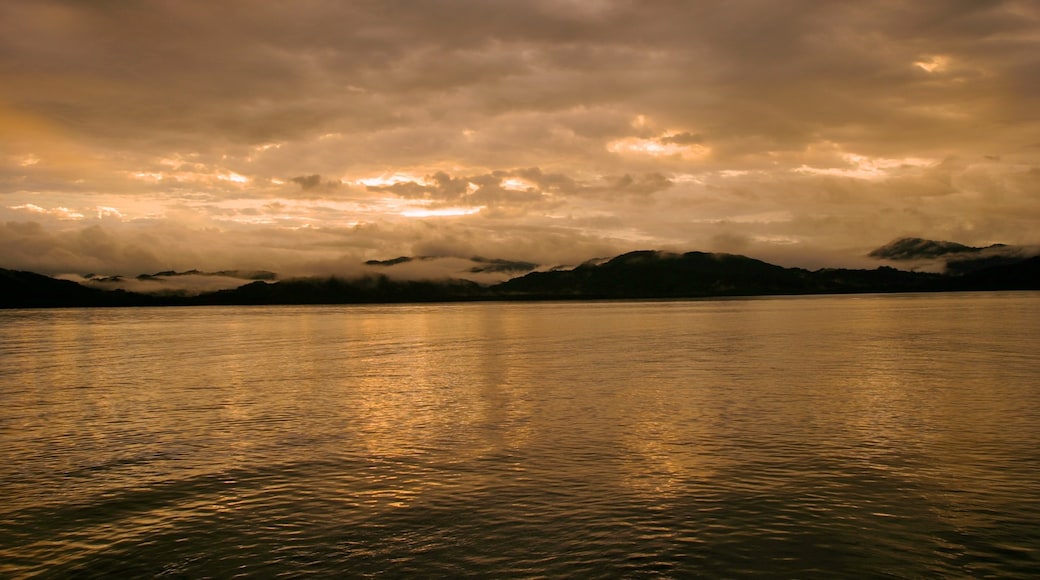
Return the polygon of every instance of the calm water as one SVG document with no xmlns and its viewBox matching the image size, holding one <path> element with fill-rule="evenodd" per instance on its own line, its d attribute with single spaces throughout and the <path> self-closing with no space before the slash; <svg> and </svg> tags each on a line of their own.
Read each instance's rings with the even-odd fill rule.
<svg viewBox="0 0 1040 580">
<path fill-rule="evenodd" d="M 1029 577 L 1040 568 L 1040 292 L 784 298 L 722 301 L 0 311 L 0 577 L 133 576 L 189 577 L 276 576 L 457 576 L 730 577 L 754 574 L 787 577 Z"/>
</svg>

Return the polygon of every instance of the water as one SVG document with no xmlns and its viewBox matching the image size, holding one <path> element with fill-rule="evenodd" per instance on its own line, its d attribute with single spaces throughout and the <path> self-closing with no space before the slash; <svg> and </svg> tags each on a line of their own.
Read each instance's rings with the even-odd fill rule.
<svg viewBox="0 0 1040 580">
<path fill-rule="evenodd" d="M 1040 293 L 812 297 L 709 301 L 0 311 L 0 577 L 90 577 L 377 576 L 614 577 L 767 576 L 790 577 L 1030 577 L 1040 568 Z"/>
</svg>

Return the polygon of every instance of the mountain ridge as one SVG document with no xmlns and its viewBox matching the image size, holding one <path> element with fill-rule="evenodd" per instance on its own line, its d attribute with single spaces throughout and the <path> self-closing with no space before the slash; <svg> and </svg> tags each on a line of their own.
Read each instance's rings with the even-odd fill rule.
<svg viewBox="0 0 1040 580">
<path fill-rule="evenodd" d="M 1011 265 L 1024 260 L 1037 253 L 1035 249 L 999 243 L 981 247 L 963 245 L 955 242 L 930 240 L 913 237 L 903 237 L 895 240 L 870 252 L 868 256 L 876 259 L 914 264 L 915 267 L 923 265 L 938 264 L 946 274 L 964 275 L 996 266 Z"/>
<path fill-rule="evenodd" d="M 105 290 L 29 272 L 0 269 L 0 308 L 28 308 L 49 307 L 284 304 L 328 304 L 498 300 L 695 298 L 737 296 L 788 295 L 886 292 L 927 292 L 989 290 L 1040 290 L 1040 257 L 1023 258 L 1010 262 L 1003 260 L 965 272 L 938 273 L 909 271 L 883 266 L 872 270 L 860 269 L 826 268 L 813 271 L 776 265 L 743 255 L 692 251 L 683 253 L 639 249 L 606 259 L 590 260 L 572 268 L 535 271 L 496 284 L 482 285 L 465 279 L 407 280 L 371 273 L 351 278 L 325 277 L 256 280 L 237 287 L 192 295 L 141 294 L 122 290 Z M 481 258 L 484 263 L 495 265 L 509 262 Z"/>
</svg>

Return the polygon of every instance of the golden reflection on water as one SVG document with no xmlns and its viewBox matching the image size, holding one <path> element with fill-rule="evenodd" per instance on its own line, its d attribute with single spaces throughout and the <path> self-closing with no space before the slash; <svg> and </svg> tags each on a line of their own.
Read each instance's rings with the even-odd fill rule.
<svg viewBox="0 0 1040 580">
<path fill-rule="evenodd" d="M 347 307 L 149 309 L 8 314 L 0 349 L 3 398 L 0 531 L 49 529 L 16 545 L 19 557 L 58 565 L 201 529 L 220 529 L 259 554 L 261 539 L 291 547 L 340 546 L 349 557 L 394 553 L 413 540 L 418 554 L 455 534 L 577 542 L 577 553 L 599 553 L 618 532 L 691 546 L 751 532 L 787 539 L 825 521 L 837 526 L 821 535 L 894 528 L 893 542 L 930 542 L 898 522 L 920 520 L 962 531 L 1019 524 L 1000 508 L 1030 496 L 1027 473 L 1039 447 L 1040 401 L 1030 377 L 1033 303 L 1026 299 L 1002 315 L 998 332 L 976 317 L 934 316 L 944 303 L 904 297 L 845 297 L 703 302 L 490 304 Z M 967 551 L 971 538 L 943 539 L 951 550 Z M 655 545 L 645 549 L 654 562 L 675 546 Z M 391 531 L 357 540 L 354 529 Z M 336 539 L 312 535 L 323 528 L 337 531 Z M 0 561 L 13 554 L 0 546 Z"/>
</svg>

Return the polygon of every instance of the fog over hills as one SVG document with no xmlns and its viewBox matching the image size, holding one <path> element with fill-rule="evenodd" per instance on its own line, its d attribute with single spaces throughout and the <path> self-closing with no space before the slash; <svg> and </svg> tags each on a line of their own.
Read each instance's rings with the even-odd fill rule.
<svg viewBox="0 0 1040 580">
<path fill-rule="evenodd" d="M 0 270 L 1 307 L 257 304 L 314 304 L 488 300 L 680 298 L 838 293 L 1040 289 L 1040 258 L 1026 248 L 1001 245 L 978 248 L 906 237 L 870 252 L 872 257 L 893 261 L 945 260 L 945 272 L 913 271 L 884 266 L 873 269 L 826 268 L 813 271 L 779 266 L 742 255 L 699 252 L 678 253 L 648 250 L 631 252 L 607 259 L 592 259 L 574 267 L 541 267 L 531 263 L 482 258 L 445 262 L 444 258 L 406 257 L 369 262 L 361 274 L 350 277 L 319 277 L 278 280 L 275 273 L 263 271 L 161 272 L 131 278 L 83 276 L 80 283 L 24 272 Z M 512 273 L 524 274 L 502 281 L 480 283 L 464 275 L 507 275 Z M 444 275 L 448 268 L 455 268 L 457 276 Z M 177 286 L 170 281 L 189 283 Z"/>
<path fill-rule="evenodd" d="M 241 285 L 235 276 L 136 276 L 171 271 L 270 270 L 285 278 L 386 276 L 393 280 L 465 279 L 489 287 L 525 273 L 504 262 L 537 264 L 541 270 L 648 249 L 739 254 L 789 268 L 874 268 L 881 265 L 939 273 L 964 272 L 994 263 L 951 261 L 941 252 L 909 260 L 897 253 L 876 263 L 867 253 L 895 237 L 914 235 L 984 248 L 997 241 L 1021 246 L 1040 242 L 1040 117 L 1035 113 L 1040 84 L 1040 2 L 1025 0 L 895 2 L 563 0 L 491 1 L 123 2 L 51 0 L 4 0 L 0 2 L 0 197 L 0 267 L 55 276 L 72 273 L 91 286 L 155 293 L 208 293 Z"/>
<path fill-rule="evenodd" d="M 120 290 L 144 294 L 187 296 L 240 287 L 248 282 L 257 280 L 274 281 L 278 278 L 274 272 L 260 271 L 225 270 L 214 272 L 206 272 L 192 269 L 187 271 L 176 271 L 170 270 L 133 276 L 88 274 L 83 275 L 73 274 L 60 275 L 56 278 L 70 281 L 101 290 Z"/>
<path fill-rule="evenodd" d="M 1040 254 L 1040 246 L 1017 246 L 1002 244 L 993 244 L 983 247 L 975 247 L 947 241 L 937 241 L 910 237 L 895 240 L 868 253 L 871 258 L 895 262 L 903 267 L 916 270 L 937 271 L 953 274 L 966 274 L 1000 265 L 1011 265 Z"/>
</svg>

